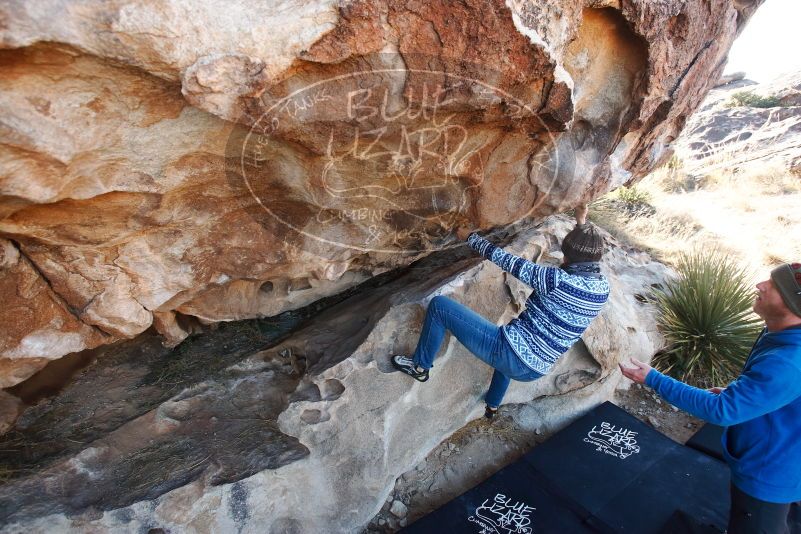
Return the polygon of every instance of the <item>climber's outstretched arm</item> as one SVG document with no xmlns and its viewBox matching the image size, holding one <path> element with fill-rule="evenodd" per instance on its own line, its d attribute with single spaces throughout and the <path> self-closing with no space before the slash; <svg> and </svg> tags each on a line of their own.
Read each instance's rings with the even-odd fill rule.
<svg viewBox="0 0 801 534">
<path fill-rule="evenodd" d="M 556 288 L 562 276 L 562 271 L 558 268 L 542 266 L 508 252 L 494 245 L 484 238 L 475 233 L 471 233 L 467 238 L 468 245 L 504 270 L 541 293 L 546 293 Z"/>
<path fill-rule="evenodd" d="M 580 225 L 586 224 L 586 220 L 588 212 L 588 206 L 585 204 L 579 204 L 574 210 L 575 219 L 577 224 Z"/>
</svg>

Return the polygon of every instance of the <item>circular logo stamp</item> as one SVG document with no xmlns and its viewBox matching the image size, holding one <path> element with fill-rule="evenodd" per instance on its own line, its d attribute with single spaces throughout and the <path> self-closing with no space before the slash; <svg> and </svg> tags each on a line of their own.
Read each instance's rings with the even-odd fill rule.
<svg viewBox="0 0 801 534">
<path fill-rule="evenodd" d="M 539 199 L 556 181 L 559 167 L 550 128 L 538 117 L 539 91 L 517 86 L 489 68 L 455 62 L 415 60 L 412 67 L 399 55 L 381 54 L 343 65 L 299 71 L 265 91 L 240 121 L 251 126 L 233 134 L 228 146 L 229 178 L 256 202 L 257 218 L 298 246 L 317 253 L 339 247 L 365 252 L 410 253 L 459 246 L 453 231 L 462 225 L 474 230 L 480 209 L 509 225 L 529 215 Z"/>
</svg>

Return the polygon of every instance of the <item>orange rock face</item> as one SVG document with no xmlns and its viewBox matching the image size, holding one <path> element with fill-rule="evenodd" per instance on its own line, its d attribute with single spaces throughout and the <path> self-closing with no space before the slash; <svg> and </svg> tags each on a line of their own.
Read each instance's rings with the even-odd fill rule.
<svg viewBox="0 0 801 534">
<path fill-rule="evenodd" d="M 174 345 L 199 324 L 276 314 L 341 290 L 383 271 L 407 264 L 434 249 L 455 245 L 452 229 L 463 225 L 487 229 L 564 210 L 642 176 L 670 154 L 670 144 L 722 72 L 725 56 L 737 32 L 761 1 L 697 0 L 653 3 L 646 1 L 429 2 L 357 1 L 342 7 L 333 2 L 284 2 L 278 7 L 233 1 L 222 14 L 215 4 L 186 0 L 163 4 L 89 1 L 79 4 L 13 0 L 0 6 L 0 229 L 4 258 L 0 266 L 0 294 L 6 304 L 0 312 L 0 385 L 21 382 L 52 358 L 141 333 L 153 324 Z"/>
</svg>

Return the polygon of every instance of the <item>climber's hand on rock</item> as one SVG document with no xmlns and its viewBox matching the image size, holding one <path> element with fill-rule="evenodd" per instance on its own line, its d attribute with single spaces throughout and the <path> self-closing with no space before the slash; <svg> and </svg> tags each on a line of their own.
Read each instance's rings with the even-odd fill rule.
<svg viewBox="0 0 801 534">
<path fill-rule="evenodd" d="M 632 357 L 630 361 L 632 367 L 626 366 L 621 362 L 619 366 L 623 375 L 637 383 L 643 384 L 647 375 L 653 367 Z"/>
<path fill-rule="evenodd" d="M 586 224 L 586 219 L 588 212 L 588 206 L 585 204 L 580 204 L 574 209 L 574 213 L 576 220 L 577 224 Z"/>
<path fill-rule="evenodd" d="M 456 231 L 456 235 L 458 239 L 462 241 L 466 240 L 469 235 L 472 231 L 469 227 L 465 226 L 460 226 Z"/>
<path fill-rule="evenodd" d="M 727 387 L 712 387 L 707 390 L 708 391 L 717 395 L 721 394 L 726 388 Z"/>
</svg>

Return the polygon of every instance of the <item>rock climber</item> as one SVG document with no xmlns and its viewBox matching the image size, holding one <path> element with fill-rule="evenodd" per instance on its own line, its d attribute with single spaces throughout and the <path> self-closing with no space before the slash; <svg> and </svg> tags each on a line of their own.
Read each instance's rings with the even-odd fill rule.
<svg viewBox="0 0 801 534">
<path fill-rule="evenodd" d="M 782 265 L 772 270 L 769 278 L 757 284 L 753 309 L 765 322 L 765 327 L 757 339 L 739 377 L 725 387 L 716 387 L 706 390 L 693 387 L 666 376 L 639 360 L 631 359 L 632 367 L 620 365 L 623 374 L 634 381 L 651 387 L 666 401 L 703 420 L 725 427 L 722 439 L 723 453 L 731 471 L 730 491 L 731 505 L 727 532 L 731 534 L 800 532 L 801 516 L 801 262 Z"/>
<path fill-rule="evenodd" d="M 401 371 L 422 382 L 426 381 L 447 329 L 468 349 L 494 369 L 489 389 L 485 397 L 486 407 L 485 416 L 491 419 L 497 412 L 511 380 L 533 381 L 550 372 L 556 362 L 578 339 L 601 310 L 609 295 L 609 283 L 601 273 L 600 262 L 603 251 L 603 239 L 596 227 L 586 221 L 587 207 L 583 205 L 575 209 L 576 225 L 562 241 L 563 262 L 560 267 L 543 266 L 506 252 L 474 232 L 467 236 L 468 246 L 534 289 L 527 301 L 524 311 L 509 323 L 500 327 L 460 303 L 443 296 L 435 296 L 429 304 L 416 350 L 412 356 L 394 355 L 391 363 Z M 463 240 L 468 231 L 461 227 L 456 236 Z"/>
</svg>

